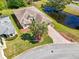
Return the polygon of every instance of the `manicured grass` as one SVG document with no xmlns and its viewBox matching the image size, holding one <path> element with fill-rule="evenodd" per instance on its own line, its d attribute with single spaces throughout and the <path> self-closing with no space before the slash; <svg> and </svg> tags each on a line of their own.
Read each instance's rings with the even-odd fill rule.
<svg viewBox="0 0 79 59">
<path fill-rule="evenodd" d="M 54 19 L 48 15 L 46 14 L 50 19 L 51 20 L 53 25 L 54 25 L 54 27 L 57 31 L 62 32 L 69 36 L 70 37 L 75 41 L 79 42 L 79 30 L 73 29 L 65 26 L 59 23 Z"/>
<path fill-rule="evenodd" d="M 35 6 L 38 8 L 41 8 L 41 5 L 46 3 L 48 1 L 46 0 L 40 0 L 42 1 L 35 2 L 34 5 Z"/>
<path fill-rule="evenodd" d="M 9 15 L 13 14 L 13 11 L 10 9 L 3 9 L 5 10 L 0 10 L 0 14 L 1 13 L 4 15 Z"/>
<path fill-rule="evenodd" d="M 59 23 L 54 19 L 48 15 L 44 12 L 43 12 L 41 8 L 38 8 L 36 5 L 37 8 L 48 16 L 52 22 L 52 24 L 53 24 L 55 29 L 60 32 L 62 32 L 69 36 L 70 37 L 75 41 L 79 42 L 79 30 L 73 29 L 65 26 Z M 72 11 L 72 7 L 65 6 L 67 7 L 64 9 L 64 11 L 75 15 L 79 15 L 79 10 L 78 12 L 75 10 Z M 38 4 L 37 3 L 37 5 L 38 5 Z"/>
<path fill-rule="evenodd" d="M 54 19 L 48 15 L 46 14 L 44 15 L 47 15 L 49 17 L 52 22 L 52 24 L 53 24 L 55 29 L 60 32 L 62 32 L 69 36 L 70 37 L 75 41 L 79 42 L 79 30 L 73 29 L 63 25 L 59 23 Z M 41 9 L 39 10 L 42 11 L 44 13 Z"/>
<path fill-rule="evenodd" d="M 20 30 L 20 28 L 19 30 L 15 22 L 14 21 L 14 20 L 11 15 L 12 13 L 13 15 L 13 11 L 8 9 L 6 10 L 4 10 L 0 11 L 0 13 L 4 14 L 2 15 L 6 15 L 10 16 L 10 18 L 12 22 L 13 26 L 14 25 L 16 32 L 17 30 L 18 36 L 17 38 L 10 41 L 6 41 L 7 48 L 4 50 L 5 54 L 8 59 L 12 59 L 12 57 L 13 57 L 23 52 L 24 52 L 24 51 L 37 46 L 46 44 L 53 43 L 52 39 L 48 36 L 46 34 L 43 38 L 43 41 L 35 44 L 32 43 L 27 40 L 25 41 L 21 39 L 21 35 L 25 33 L 22 33 Z"/>
<path fill-rule="evenodd" d="M 43 3 L 42 1 L 37 1 L 39 2 L 35 2 L 32 4 L 38 8 L 40 8 Z"/>
<path fill-rule="evenodd" d="M 79 2 L 77 5 L 79 6 Z"/>
<path fill-rule="evenodd" d="M 67 7 L 63 10 L 66 12 L 70 13 L 71 14 L 78 15 L 79 17 L 79 9 L 71 7 L 72 6 L 65 6 Z"/>
<path fill-rule="evenodd" d="M 79 2 L 73 2 L 73 4 L 79 6 Z"/>
<path fill-rule="evenodd" d="M 53 43 L 52 39 L 47 36 L 46 36 L 42 39 L 44 39 L 42 42 L 36 43 L 35 44 L 31 43 L 27 40 L 24 41 L 24 39 L 23 41 L 19 35 L 17 38 L 11 41 L 7 41 L 6 44 L 7 44 L 7 48 L 5 50 L 5 55 L 6 55 L 8 59 L 12 59 L 12 57 L 16 56 L 21 53 L 24 52 L 24 51 L 37 46 L 46 44 Z"/>
<path fill-rule="evenodd" d="M 7 8 L 7 5 L 6 0 L 0 0 L 0 9 L 2 10 Z"/>
<path fill-rule="evenodd" d="M 75 41 L 79 42 L 79 30 L 74 29 L 70 28 L 58 23 L 54 23 L 53 21 L 54 26 L 55 24 L 55 29 L 59 31 L 59 32 L 63 32 L 64 33 L 70 37 Z"/>
<path fill-rule="evenodd" d="M 75 5 L 79 6 L 79 2 L 78 4 Z"/>
</svg>

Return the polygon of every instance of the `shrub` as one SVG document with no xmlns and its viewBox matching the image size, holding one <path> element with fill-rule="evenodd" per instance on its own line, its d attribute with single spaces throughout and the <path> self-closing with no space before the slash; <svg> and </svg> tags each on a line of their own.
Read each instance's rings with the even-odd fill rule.
<svg viewBox="0 0 79 59">
<path fill-rule="evenodd" d="M 25 0 L 8 0 L 7 2 L 8 8 L 14 8 L 25 7 L 26 5 L 26 4 Z"/>
</svg>

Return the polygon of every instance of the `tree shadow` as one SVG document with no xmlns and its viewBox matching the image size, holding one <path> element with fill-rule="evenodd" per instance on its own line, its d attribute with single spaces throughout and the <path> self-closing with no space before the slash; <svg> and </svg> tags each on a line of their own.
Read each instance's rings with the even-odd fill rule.
<svg viewBox="0 0 79 59">
<path fill-rule="evenodd" d="M 25 41 L 28 40 L 29 42 L 33 44 L 37 43 L 35 40 L 34 36 L 28 33 L 24 33 L 26 34 L 21 35 L 21 39 Z"/>
</svg>

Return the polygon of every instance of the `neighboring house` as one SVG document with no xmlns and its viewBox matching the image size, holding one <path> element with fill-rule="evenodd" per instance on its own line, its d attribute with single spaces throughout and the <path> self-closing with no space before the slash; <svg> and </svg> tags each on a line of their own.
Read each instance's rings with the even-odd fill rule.
<svg viewBox="0 0 79 59">
<path fill-rule="evenodd" d="M 7 59 L 5 55 L 4 56 L 4 51 L 3 51 L 6 47 L 5 38 L 12 37 L 16 35 L 17 34 L 12 23 L 11 22 L 10 18 L 7 16 L 2 16 L 1 14 L 0 19 L 0 59 Z"/>
<path fill-rule="evenodd" d="M 11 36 L 15 36 L 16 32 L 12 23 L 11 22 L 9 17 L 7 16 L 0 16 L 0 36 L 2 36 L 6 38 Z"/>
<path fill-rule="evenodd" d="M 79 0 L 73 0 L 74 3 L 79 3 Z"/>
<path fill-rule="evenodd" d="M 0 44 L 0 59 L 7 59 L 4 54 L 4 52 L 2 46 Z"/>
<path fill-rule="evenodd" d="M 79 1 L 79 0 L 73 0 L 75 1 Z"/>
<path fill-rule="evenodd" d="M 0 36 L 0 59 L 7 59 L 5 55 L 4 56 L 4 51 L 3 51 L 6 47 L 5 41 L 3 37 L 2 39 Z"/>
<path fill-rule="evenodd" d="M 31 23 L 31 19 L 33 19 L 33 16 L 36 20 L 40 21 L 44 21 L 48 23 L 49 22 L 50 22 L 47 17 L 48 16 L 46 16 L 42 13 L 36 8 L 33 6 L 32 7 L 28 7 L 23 9 L 14 10 L 14 14 L 17 19 L 16 23 L 17 22 L 21 24 L 18 25 L 20 26 L 24 29 L 28 28 L 28 27 Z"/>
</svg>

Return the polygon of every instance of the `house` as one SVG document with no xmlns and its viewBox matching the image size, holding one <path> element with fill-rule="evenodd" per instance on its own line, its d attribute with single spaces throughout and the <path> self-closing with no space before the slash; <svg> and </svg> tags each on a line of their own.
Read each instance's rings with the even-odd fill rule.
<svg viewBox="0 0 79 59">
<path fill-rule="evenodd" d="M 73 0 L 74 3 L 79 3 L 79 0 Z"/>
<path fill-rule="evenodd" d="M 17 34 L 12 23 L 11 22 L 9 17 L 7 16 L 2 16 L 1 14 L 0 19 L 0 59 L 7 59 L 5 55 L 3 50 L 6 48 L 5 38 L 12 37 L 16 35 Z"/>
<path fill-rule="evenodd" d="M 4 56 L 4 52 L 1 45 L 0 46 L 0 59 L 7 59 L 5 55 Z"/>
<path fill-rule="evenodd" d="M 16 34 L 16 32 L 12 23 L 11 22 L 9 17 L 7 16 L 0 16 L 0 36 L 2 36 L 6 38 L 11 36 L 15 36 Z"/>
<path fill-rule="evenodd" d="M 16 17 L 17 21 L 16 21 L 17 23 L 18 21 L 17 26 L 19 22 L 20 24 L 18 25 L 23 28 L 21 29 L 25 29 L 29 27 L 28 26 L 31 24 L 31 20 L 34 18 L 39 21 L 44 21 L 48 23 L 49 22 L 50 22 L 47 17 L 48 16 L 46 16 L 36 8 L 33 6 L 32 7 L 22 8 L 23 9 L 14 10 L 15 19 Z"/>
<path fill-rule="evenodd" d="M 5 50 L 6 46 L 4 38 L 1 38 L 0 36 L 0 59 L 7 59 L 7 58 L 4 53 L 4 48 Z"/>
<path fill-rule="evenodd" d="M 79 1 L 79 0 L 73 0 L 75 1 Z"/>
</svg>

